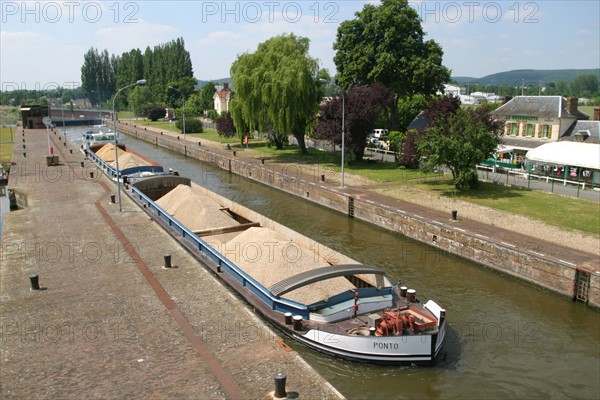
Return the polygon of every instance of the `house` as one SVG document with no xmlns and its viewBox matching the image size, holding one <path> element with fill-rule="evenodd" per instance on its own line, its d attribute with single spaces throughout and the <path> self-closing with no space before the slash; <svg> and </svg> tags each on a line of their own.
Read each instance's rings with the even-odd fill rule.
<svg viewBox="0 0 600 400">
<path fill-rule="evenodd" d="M 229 84 L 225 82 L 222 86 L 217 86 L 217 89 L 213 97 L 214 103 L 214 108 L 219 115 L 223 112 L 229 112 L 229 103 L 234 92 L 229 88 Z"/>
<path fill-rule="evenodd" d="M 504 129 L 502 137 L 502 143 L 526 150 L 532 149 L 550 141 L 557 141 L 562 137 L 580 120 L 587 120 L 591 117 L 578 110 L 578 99 L 574 97 L 565 98 L 561 96 L 517 96 L 489 114 L 504 121 Z"/>
<path fill-rule="evenodd" d="M 504 131 L 502 137 L 502 149 L 509 152 L 505 154 L 512 159 L 517 159 L 519 165 L 531 176 L 547 179 L 559 180 L 564 183 L 573 183 L 596 187 L 600 186 L 600 107 L 594 110 L 593 121 L 590 116 L 578 110 L 578 99 L 574 97 L 565 98 L 561 96 L 517 96 L 490 114 L 504 121 Z"/>
</svg>

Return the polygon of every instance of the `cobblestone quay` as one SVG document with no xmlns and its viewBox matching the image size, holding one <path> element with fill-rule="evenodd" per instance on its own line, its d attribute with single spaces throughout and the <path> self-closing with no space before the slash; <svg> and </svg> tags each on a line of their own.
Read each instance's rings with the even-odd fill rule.
<svg viewBox="0 0 600 400">
<path fill-rule="evenodd" d="M 123 194 L 122 213 L 110 199 L 117 188 L 81 155 L 78 149 L 67 146 L 61 133 L 18 129 L 18 141 L 24 140 L 25 148 L 15 147 L 9 185 L 25 208 L 5 214 L 0 271 L 0 347 L 1 351 L 0 398 L 170 398 L 203 399 L 272 398 L 275 372 L 287 373 L 287 393 L 302 398 L 340 398 L 340 394 L 310 367 L 236 297 Z M 58 166 L 48 160 L 49 147 L 58 155 Z M 163 269 L 166 254 L 171 254 L 173 269 Z M 40 290 L 33 290 L 35 277 Z"/>
</svg>

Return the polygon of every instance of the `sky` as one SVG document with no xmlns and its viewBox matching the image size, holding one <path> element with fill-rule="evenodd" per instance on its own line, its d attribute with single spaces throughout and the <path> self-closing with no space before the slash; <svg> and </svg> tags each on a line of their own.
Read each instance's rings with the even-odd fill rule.
<svg viewBox="0 0 600 400">
<path fill-rule="evenodd" d="M 195 77 L 203 81 L 228 77 L 231 65 L 240 54 L 256 51 L 258 44 L 277 34 L 292 33 L 310 38 L 310 54 L 333 75 L 335 71 L 333 45 L 339 23 L 351 19 L 368 3 L 380 4 L 375 0 L 309 1 L 267 0 L 257 1 L 9 1 L 0 0 L 0 80 L 3 91 L 19 89 L 38 90 L 60 86 L 68 88 L 80 86 L 83 56 L 92 47 L 118 55 L 136 48 L 143 50 L 182 37 L 190 53 Z M 428 39 L 433 39 L 443 47 L 444 55 L 443 64 L 452 70 L 452 76 L 482 77 L 493 73 L 519 69 L 600 68 L 600 3 L 596 0 L 570 1 L 545 0 L 537 1 L 468 1 L 414 1 L 409 3 L 420 15 Z"/>
</svg>

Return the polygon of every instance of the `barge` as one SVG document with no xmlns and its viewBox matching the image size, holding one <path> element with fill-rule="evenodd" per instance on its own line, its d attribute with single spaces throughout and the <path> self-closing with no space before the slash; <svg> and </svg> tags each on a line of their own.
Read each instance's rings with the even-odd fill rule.
<svg viewBox="0 0 600 400">
<path fill-rule="evenodd" d="M 446 311 L 432 299 L 422 304 L 416 296 L 415 290 L 391 282 L 384 272 L 375 266 L 365 265 L 308 238 L 270 219 L 194 183 L 188 178 L 171 175 L 158 175 L 130 181 L 124 170 L 118 175 L 123 177 L 126 193 L 173 237 L 237 293 L 269 322 L 288 336 L 309 347 L 329 355 L 353 361 L 387 365 L 433 362 L 443 346 L 446 330 Z M 99 157 L 90 157 L 110 178 L 118 176 L 115 170 Z"/>
</svg>

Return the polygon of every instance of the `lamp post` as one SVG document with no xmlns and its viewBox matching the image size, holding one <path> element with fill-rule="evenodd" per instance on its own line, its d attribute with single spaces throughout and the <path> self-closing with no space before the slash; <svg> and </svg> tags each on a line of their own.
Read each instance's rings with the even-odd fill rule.
<svg viewBox="0 0 600 400">
<path fill-rule="evenodd" d="M 169 86 L 168 88 L 176 91 L 181 95 L 182 101 L 182 123 L 183 127 L 184 145 L 184 157 L 187 157 L 187 147 L 186 136 L 185 115 L 185 99 L 183 93 L 178 89 L 172 86 Z"/>
<path fill-rule="evenodd" d="M 344 176 L 345 158 L 344 160 L 345 154 L 345 98 L 344 94 L 342 90 L 340 90 L 340 93 L 342 97 L 342 120 L 341 124 L 342 140 L 342 144 L 341 167 L 341 187 L 343 190 L 344 186 Z"/>
<path fill-rule="evenodd" d="M 121 88 L 117 91 L 113 98 L 112 105 L 112 115 L 114 131 L 115 162 L 116 170 L 118 202 L 119 212 L 123 211 L 122 210 L 121 198 L 120 185 L 120 175 L 118 159 L 118 151 L 117 142 L 118 132 L 116 127 L 115 108 L 115 101 L 120 92 L 130 87 L 137 85 L 143 85 L 147 82 L 144 78 L 131 84 Z"/>
</svg>

